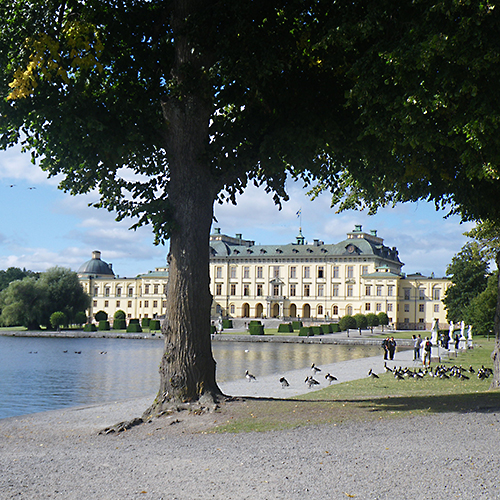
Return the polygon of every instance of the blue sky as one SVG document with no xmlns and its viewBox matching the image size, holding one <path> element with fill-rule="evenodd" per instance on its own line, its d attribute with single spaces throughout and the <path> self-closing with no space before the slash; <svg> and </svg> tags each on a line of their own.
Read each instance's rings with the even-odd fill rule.
<svg viewBox="0 0 500 500">
<path fill-rule="evenodd" d="M 0 152 L 0 268 L 17 267 L 38 271 L 57 265 L 77 270 L 82 263 L 90 259 L 92 250 L 100 250 L 104 261 L 112 264 L 116 275 L 133 276 L 164 266 L 168 247 L 154 245 L 150 228 L 129 231 L 131 221 L 115 222 L 113 213 L 88 207 L 89 203 L 97 201 L 97 195 L 71 196 L 57 189 L 58 179 L 48 179 L 40 168 L 31 164 L 29 155 L 20 153 L 18 148 Z M 310 202 L 301 184 L 296 183 L 289 186 L 290 200 L 279 212 L 271 196 L 252 186 L 238 200 L 238 205 L 219 205 L 215 206 L 216 226 L 225 234 L 242 233 L 243 238 L 253 240 L 258 244 L 284 244 L 294 241 L 300 226 L 296 213 L 301 208 L 302 233 L 308 242 L 318 238 L 326 243 L 335 243 L 344 239 L 357 223 L 367 231 L 375 229 L 386 245 L 397 247 L 406 273 L 420 272 L 427 275 L 433 272 L 438 276 L 444 276 L 447 265 L 467 240 L 462 234 L 473 226 L 469 223 L 461 225 L 458 217 L 444 218 L 445 212 L 436 212 L 433 205 L 421 202 L 384 209 L 374 216 L 354 211 L 337 214 L 331 209 L 328 194 Z"/>
</svg>

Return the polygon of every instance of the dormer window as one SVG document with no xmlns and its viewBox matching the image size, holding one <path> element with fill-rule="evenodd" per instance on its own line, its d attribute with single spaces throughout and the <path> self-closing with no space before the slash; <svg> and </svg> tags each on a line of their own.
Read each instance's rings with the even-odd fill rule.
<svg viewBox="0 0 500 500">
<path fill-rule="evenodd" d="M 261 249 L 260 252 L 262 254 L 263 254 L 267 253 L 265 249 Z"/>
<path fill-rule="evenodd" d="M 277 248 L 276 251 L 276 253 L 281 254 L 284 252 L 279 248 Z"/>
<path fill-rule="evenodd" d="M 293 253 L 297 253 L 300 251 L 298 249 L 294 248 L 292 250 Z"/>
<path fill-rule="evenodd" d="M 313 253 L 313 250 L 309 248 L 307 250 L 308 253 Z"/>
<path fill-rule="evenodd" d="M 247 249 L 247 254 L 251 254 L 254 252 L 250 249 Z"/>
</svg>

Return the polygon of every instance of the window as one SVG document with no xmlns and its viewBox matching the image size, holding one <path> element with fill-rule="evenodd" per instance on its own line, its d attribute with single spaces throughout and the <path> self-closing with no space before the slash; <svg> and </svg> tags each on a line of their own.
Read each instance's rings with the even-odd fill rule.
<svg viewBox="0 0 500 500">
<path fill-rule="evenodd" d="M 425 290 L 423 289 L 419 289 L 419 300 L 425 300 Z"/>
<path fill-rule="evenodd" d="M 237 277 L 237 268 L 235 267 L 231 267 L 230 270 L 230 278 L 234 278 L 233 279 Z"/>
<path fill-rule="evenodd" d="M 296 285 L 294 284 L 290 284 L 290 296 L 296 296 Z"/>
<path fill-rule="evenodd" d="M 128 313 L 127 316 L 128 319 L 132 318 L 131 317 L 131 313 Z"/>
<path fill-rule="evenodd" d="M 295 279 L 296 277 L 296 267 L 294 266 L 290 268 L 290 278 L 291 278 Z"/>
<path fill-rule="evenodd" d="M 309 266 L 305 266 L 304 269 L 304 278 L 310 278 L 310 268 Z"/>
<path fill-rule="evenodd" d="M 353 278 L 354 276 L 354 267 L 352 266 L 347 266 L 347 278 Z"/>
<path fill-rule="evenodd" d="M 245 296 L 249 296 L 250 294 L 250 285 L 248 284 L 244 284 L 243 287 L 243 295 Z"/>
<path fill-rule="evenodd" d="M 393 296 L 393 287 L 394 289 L 393 285 L 389 285 L 387 291 L 387 295 L 389 296 Z"/>
<path fill-rule="evenodd" d="M 149 307 L 149 301 L 147 300 L 144 301 L 144 305 L 145 309 L 147 307 Z"/>
<path fill-rule="evenodd" d="M 280 270 L 279 266 L 274 266 L 273 269 L 273 274 L 274 278 L 279 278 L 280 274 Z"/>
<path fill-rule="evenodd" d="M 150 285 L 148 284 L 147 283 L 144 287 L 144 293 L 145 295 L 149 294 L 150 290 Z"/>
<path fill-rule="evenodd" d="M 424 318 L 419 318 L 419 323 L 424 323 Z"/>
<path fill-rule="evenodd" d="M 365 294 L 366 296 L 370 296 L 371 294 L 371 287 L 372 286 L 369 285 L 365 286 Z"/>
<path fill-rule="evenodd" d="M 280 285 L 274 284 L 273 287 L 273 297 L 274 295 L 276 297 L 280 295 Z"/>
<path fill-rule="evenodd" d="M 230 313 L 233 314 L 235 313 L 235 308 L 234 304 L 231 304 L 230 307 Z"/>
<path fill-rule="evenodd" d="M 382 310 L 382 304 L 380 303 L 376 303 L 376 310 L 377 312 L 381 312 Z"/>
<path fill-rule="evenodd" d="M 243 269 L 243 277 L 247 279 L 251 278 L 250 277 L 250 270 L 249 266 L 245 266 Z"/>
<path fill-rule="evenodd" d="M 339 310 L 337 305 L 334 305 L 332 309 L 333 315 L 338 315 L 338 312 Z"/>
<path fill-rule="evenodd" d="M 316 277 L 320 278 L 324 278 L 325 277 L 324 274 L 324 266 L 319 266 L 318 269 L 318 276 Z"/>
<path fill-rule="evenodd" d="M 435 313 L 439 313 L 439 304 L 434 304 L 434 311 Z"/>
<path fill-rule="evenodd" d="M 361 274 L 364 275 L 368 274 L 368 267 L 367 265 L 363 265 L 361 269 Z"/>
<path fill-rule="evenodd" d="M 222 266 L 221 268 L 220 266 L 216 268 L 216 278 L 222 278 Z"/>
<path fill-rule="evenodd" d="M 409 318 L 404 318 L 404 323 L 407 324 L 409 323 Z"/>
<path fill-rule="evenodd" d="M 310 296 L 310 286 L 309 284 L 305 284 L 304 287 L 304 296 Z"/>
<path fill-rule="evenodd" d="M 156 283 L 153 287 L 153 292 L 156 296 L 159 292 L 159 285 L 157 284 Z"/>
<path fill-rule="evenodd" d="M 109 307 L 109 301 L 107 300 L 105 300 L 104 305 L 104 307 Z"/>
<path fill-rule="evenodd" d="M 369 303 L 365 303 L 365 311 L 370 311 L 371 304 Z"/>
<path fill-rule="evenodd" d="M 352 305 L 351 307 L 350 305 L 346 307 L 346 314 L 348 315 L 352 315 L 353 311 Z"/>
<path fill-rule="evenodd" d="M 378 296 L 382 296 L 383 287 L 380 285 L 379 284 L 376 288 L 376 295 Z"/>
<path fill-rule="evenodd" d="M 317 295 L 320 297 L 323 297 L 324 295 L 324 285 L 322 284 L 318 284 L 318 291 Z"/>
<path fill-rule="evenodd" d="M 116 307 L 120 307 L 120 300 L 117 300 L 116 303 Z"/>
<path fill-rule="evenodd" d="M 321 305 L 319 305 L 317 309 L 317 314 L 318 316 L 323 315 L 323 306 Z"/>
<path fill-rule="evenodd" d="M 110 296 L 110 289 L 109 287 L 105 287 L 105 296 L 108 297 Z"/>
<path fill-rule="evenodd" d="M 387 310 L 388 312 L 392 312 L 393 310 L 393 305 L 394 304 L 391 303 L 387 304 Z"/>
<path fill-rule="evenodd" d="M 339 268 L 338 266 L 334 266 L 333 269 L 333 278 L 339 278 Z"/>
<path fill-rule="evenodd" d="M 257 269 L 257 278 L 263 278 L 263 268 L 262 266 L 258 266 Z"/>
<path fill-rule="evenodd" d="M 98 296 L 98 287 L 96 287 L 98 286 L 94 287 L 94 296 Z"/>
<path fill-rule="evenodd" d="M 162 301 L 162 307 L 165 308 L 166 308 L 167 303 L 165 302 L 167 301 Z"/>
<path fill-rule="evenodd" d="M 333 287 L 333 296 L 339 296 L 339 286 L 338 284 L 334 284 Z"/>
<path fill-rule="evenodd" d="M 121 289 L 119 286 L 116 290 L 116 296 L 119 297 L 121 296 Z"/>
<path fill-rule="evenodd" d="M 433 291 L 433 300 L 440 300 L 440 289 L 436 288 L 434 288 Z"/>
<path fill-rule="evenodd" d="M 133 296 L 133 289 L 134 288 L 130 287 L 128 289 L 128 296 L 131 297 Z"/>
<path fill-rule="evenodd" d="M 155 300 L 153 302 L 153 308 L 157 308 L 158 306 L 158 302 L 159 301 Z"/>
<path fill-rule="evenodd" d="M 261 284 L 257 284 L 257 296 L 262 296 L 263 294 L 263 285 Z"/>
<path fill-rule="evenodd" d="M 132 308 L 132 301 L 128 301 L 127 304 L 127 306 L 128 308 Z"/>
<path fill-rule="evenodd" d="M 222 295 L 222 285 L 221 283 L 217 283 L 216 286 L 216 295 Z"/>
<path fill-rule="evenodd" d="M 94 300 L 93 303 L 93 307 L 97 307 L 97 301 Z"/>
<path fill-rule="evenodd" d="M 163 286 L 163 294 L 166 295 L 167 293 L 167 286 L 165 283 Z"/>
<path fill-rule="evenodd" d="M 144 318 L 148 318 L 148 314 L 144 314 Z"/>
<path fill-rule="evenodd" d="M 236 283 L 235 285 L 234 283 L 230 285 L 230 295 L 236 295 Z"/>
<path fill-rule="evenodd" d="M 423 304 L 419 304 L 419 312 L 424 312 L 424 309 L 425 305 Z"/>
<path fill-rule="evenodd" d="M 411 290 L 409 289 L 404 289 L 404 300 L 410 300 L 410 296 Z"/>
<path fill-rule="evenodd" d="M 408 304 L 404 304 L 404 312 L 409 312 L 410 310 L 410 305 Z"/>
<path fill-rule="evenodd" d="M 347 288 L 347 295 L 348 297 L 352 297 L 353 295 L 353 285 L 348 285 Z"/>
</svg>

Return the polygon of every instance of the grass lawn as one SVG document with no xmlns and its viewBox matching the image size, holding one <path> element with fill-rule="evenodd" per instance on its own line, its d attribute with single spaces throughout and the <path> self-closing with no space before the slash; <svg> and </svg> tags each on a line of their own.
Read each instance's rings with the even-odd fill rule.
<svg viewBox="0 0 500 500">
<path fill-rule="evenodd" d="M 303 426 L 328 423 L 332 425 L 339 425 L 346 422 L 369 421 L 444 412 L 500 411 L 500 390 L 489 390 L 491 379 L 479 380 L 475 374 L 468 374 L 470 380 L 461 380 L 454 378 L 443 380 L 427 376 L 422 380 L 411 378 L 399 381 L 389 373 L 384 373 L 378 380 L 367 377 L 359 380 L 338 384 L 288 400 L 248 399 L 241 399 L 222 406 L 221 411 L 221 419 L 207 432 L 240 432 L 278 430 Z M 476 372 L 482 365 L 492 368 L 491 353 L 493 349 L 494 340 L 476 340 L 480 345 L 459 355 L 458 358 L 442 363 L 446 366 L 460 365 L 468 369 L 471 364 Z"/>
</svg>

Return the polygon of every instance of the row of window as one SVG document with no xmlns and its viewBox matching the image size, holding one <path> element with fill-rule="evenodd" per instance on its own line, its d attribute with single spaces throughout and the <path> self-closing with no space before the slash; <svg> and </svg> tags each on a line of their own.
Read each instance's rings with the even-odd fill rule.
<svg viewBox="0 0 500 500">
<path fill-rule="evenodd" d="M 166 295 L 167 286 L 165 283 L 162 287 L 158 284 L 151 285 L 147 284 L 144 287 L 144 295 L 149 295 L 152 291 L 152 294 L 157 295 L 161 292 L 159 291 L 162 290 L 162 294 Z M 121 286 L 117 286 L 115 292 L 115 297 L 121 297 L 123 292 L 123 296 L 134 297 L 134 287 L 127 287 L 125 296 L 125 291 Z M 106 297 L 111 297 L 111 286 L 105 286 L 103 295 Z M 97 297 L 99 294 L 99 286 L 95 286 L 93 292 L 93 296 Z M 142 286 L 139 286 L 139 295 L 142 291 Z"/>
<path fill-rule="evenodd" d="M 154 299 L 151 303 L 153 308 L 158 308 L 159 301 Z M 133 301 L 128 300 L 126 307 L 130 309 L 131 308 L 133 307 Z M 144 308 L 148 308 L 150 305 L 150 301 L 148 300 L 144 300 Z M 116 304 L 116 308 L 125 307 L 121 305 L 121 301 L 117 299 Z M 104 308 L 109 307 L 109 300 L 105 300 L 104 303 Z M 93 306 L 95 309 L 98 305 L 98 304 L 97 300 L 93 300 Z M 164 309 L 166 306 L 166 301 L 161 301 L 161 305 Z M 142 301 L 139 301 L 139 308 L 142 308 Z"/>
<path fill-rule="evenodd" d="M 302 277 L 307 279 L 312 277 L 311 266 L 302 266 Z M 326 278 L 325 266 L 316 266 L 316 278 Z M 282 266 L 270 266 L 271 272 L 271 276 L 274 278 L 280 278 L 280 270 Z M 350 265 L 345 267 L 345 278 L 354 278 L 354 266 Z M 250 266 L 243 266 L 242 271 L 242 275 L 243 279 L 250 279 L 251 270 Z M 291 266 L 289 269 L 289 278 L 293 279 L 298 277 L 297 266 Z M 223 279 L 223 266 L 216 266 L 215 273 L 215 277 L 219 279 Z M 256 266 L 256 278 L 264 278 L 264 266 Z M 332 278 L 340 278 L 340 266 L 332 266 Z M 238 267 L 236 266 L 230 266 L 230 279 L 236 279 Z M 363 265 L 361 268 L 361 275 L 365 275 L 369 273 L 369 266 Z"/>
</svg>

